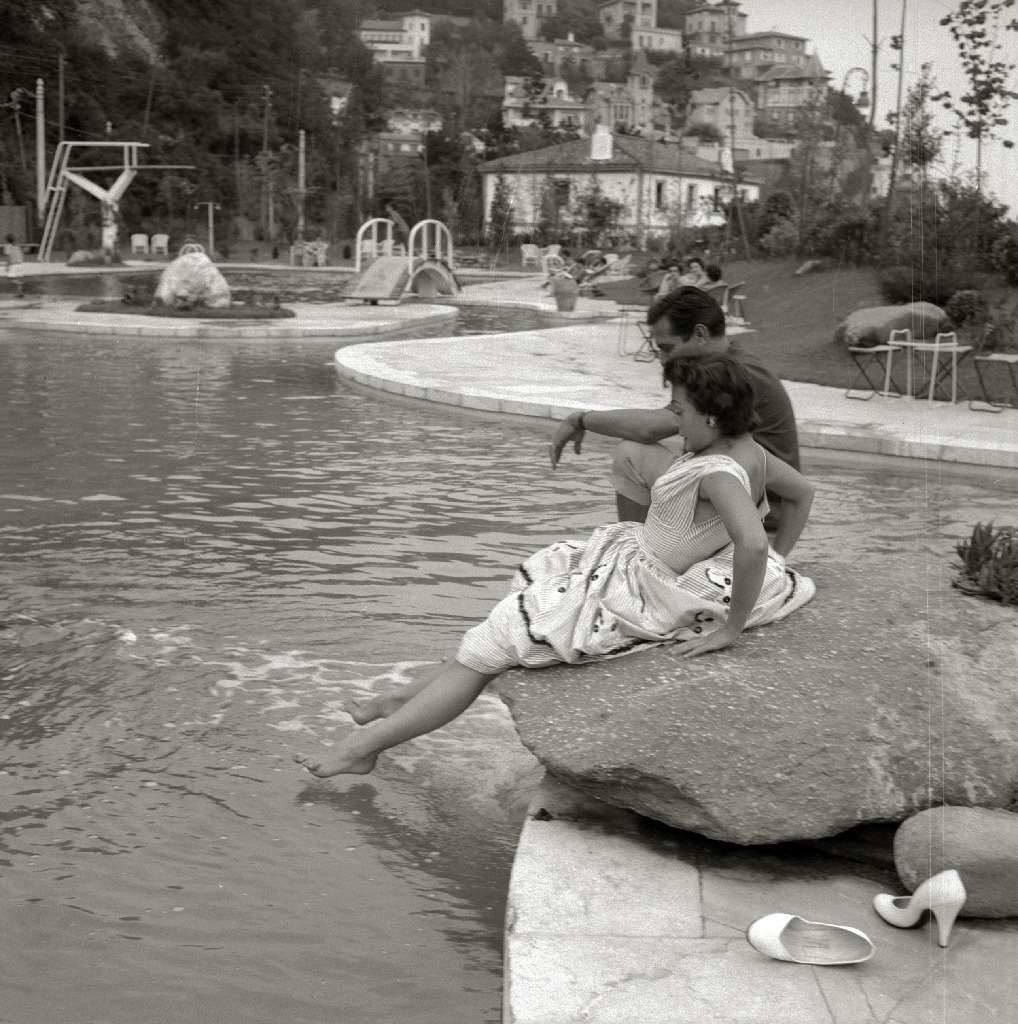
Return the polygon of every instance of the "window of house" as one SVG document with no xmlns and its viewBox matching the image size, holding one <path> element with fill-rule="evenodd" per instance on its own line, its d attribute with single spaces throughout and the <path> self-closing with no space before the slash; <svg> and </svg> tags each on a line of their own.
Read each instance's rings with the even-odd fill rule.
<svg viewBox="0 0 1018 1024">
<path fill-rule="evenodd" d="M 686 206 L 691 207 L 695 205 L 697 200 L 697 186 L 694 184 L 688 184 L 686 187 Z"/>
<path fill-rule="evenodd" d="M 661 181 L 655 182 L 655 208 L 659 210 L 664 208 L 665 203 L 665 183 Z"/>
<path fill-rule="evenodd" d="M 721 198 L 721 188 L 718 186 L 714 186 L 713 192 L 712 205 L 714 210 L 718 210 L 720 208 Z"/>
<path fill-rule="evenodd" d="M 553 200 L 557 208 L 568 207 L 570 202 L 570 183 L 569 179 L 555 179 L 553 183 Z"/>
</svg>

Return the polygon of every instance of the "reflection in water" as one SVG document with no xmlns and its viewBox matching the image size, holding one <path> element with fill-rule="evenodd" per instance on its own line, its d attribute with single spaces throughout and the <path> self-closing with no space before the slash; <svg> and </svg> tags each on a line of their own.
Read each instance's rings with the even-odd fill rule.
<svg viewBox="0 0 1018 1024">
<path fill-rule="evenodd" d="M 563 536 L 582 534 L 611 516 L 607 441 L 596 440 L 554 474 L 544 464 L 547 425 L 407 402 L 354 388 L 336 379 L 330 342 L 217 343 L 33 336 L 0 334 L 0 549 L 6 586 L 0 608 L 4 809 L 0 818 L 0 882 L 8 913 L 0 950 L 5 967 L 4 1017 L 14 1020 L 102 1019 L 113 1023 L 173 1019 L 468 1023 L 498 1020 L 501 919 L 515 834 L 538 772 L 497 699 L 486 697 L 460 722 L 385 756 L 377 777 L 319 783 L 300 775 L 289 760 L 294 750 L 323 744 L 350 725 L 341 705 L 409 678 L 420 664 L 446 655 L 466 626 L 487 611 L 522 554 Z M 986 474 L 937 479 L 927 467 L 888 462 L 874 475 L 871 460 L 815 458 L 821 490 L 801 559 L 849 564 L 863 549 L 883 552 L 889 571 L 943 577 L 955 541 L 979 518 L 1007 519 L 1015 502 L 1013 477 L 987 485 Z"/>
</svg>

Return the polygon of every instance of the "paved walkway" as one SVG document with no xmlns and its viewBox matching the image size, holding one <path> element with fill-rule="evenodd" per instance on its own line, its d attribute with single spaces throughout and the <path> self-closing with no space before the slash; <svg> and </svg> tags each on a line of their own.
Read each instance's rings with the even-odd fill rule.
<svg viewBox="0 0 1018 1024">
<path fill-rule="evenodd" d="M 531 805 L 515 855 L 506 917 L 503 1024 L 992 1024 L 1018 1020 L 1018 920 L 958 919 L 948 949 L 940 949 L 928 920 L 911 930 L 886 926 L 871 907 L 878 892 L 904 893 L 887 856 L 891 830 L 874 827 L 878 841 L 830 853 L 816 845 L 790 844 L 760 848 L 730 847 L 687 833 L 656 829 L 630 812 L 614 809 L 551 781 L 544 784 Z M 770 960 L 748 945 L 744 931 L 753 920 L 772 911 L 861 928 L 875 944 L 876 956 L 865 964 L 824 968 Z"/>
<path fill-rule="evenodd" d="M 614 303 L 580 298 L 575 314 L 557 314 L 553 300 L 541 289 L 539 276 L 465 286 L 458 302 L 536 307 L 548 314 L 549 329 L 491 336 L 397 341 L 349 346 L 335 353 L 338 371 L 361 383 L 411 397 L 490 411 L 559 419 L 573 410 L 661 406 L 666 400 L 656 363 L 637 362 L 631 357 L 640 344 L 635 312 L 622 319 Z M 847 398 L 844 389 L 786 381 L 804 446 L 922 458 L 997 467 L 1018 468 L 1018 409 L 992 413 L 973 410 L 966 404 L 875 396 L 869 400 Z M 742 336 L 742 344 L 752 347 L 752 330 Z"/>
</svg>

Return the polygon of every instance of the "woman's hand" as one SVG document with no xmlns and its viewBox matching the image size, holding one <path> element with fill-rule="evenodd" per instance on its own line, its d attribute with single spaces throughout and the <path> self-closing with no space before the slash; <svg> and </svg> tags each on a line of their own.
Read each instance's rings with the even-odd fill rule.
<svg viewBox="0 0 1018 1024">
<path fill-rule="evenodd" d="M 585 431 L 580 424 L 582 413 L 573 413 L 566 417 L 559 425 L 549 446 L 549 455 L 552 468 L 556 468 L 564 449 L 568 443 L 572 440 L 575 453 L 580 454 Z"/>
<path fill-rule="evenodd" d="M 713 651 L 720 650 L 729 646 L 738 638 L 741 632 L 727 625 L 723 625 L 718 629 L 682 644 L 678 652 L 680 657 L 685 658 L 695 657 Z"/>
</svg>

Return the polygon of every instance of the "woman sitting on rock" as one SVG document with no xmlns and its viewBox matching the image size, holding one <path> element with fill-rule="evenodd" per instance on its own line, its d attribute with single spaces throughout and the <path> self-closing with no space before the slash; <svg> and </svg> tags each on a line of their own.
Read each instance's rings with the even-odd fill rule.
<svg viewBox="0 0 1018 1024">
<path fill-rule="evenodd" d="M 670 642 L 681 644 L 684 658 L 728 647 L 745 629 L 780 619 L 808 601 L 816 591 L 812 581 L 785 567 L 785 560 L 807 522 L 814 488 L 802 475 L 761 448 L 750 435 L 754 424 L 752 383 L 743 366 L 729 355 L 680 356 L 665 364 L 663 375 L 672 388 L 672 409 L 687 449 L 655 483 L 646 523 L 622 522 L 598 528 L 587 541 L 565 541 L 548 546 L 521 563 L 508 592 L 481 624 L 467 631 L 454 658 L 400 691 L 352 707 L 357 723 L 380 722 L 347 736 L 327 757 L 297 755 L 296 760 L 316 776 L 371 772 L 381 751 L 441 727 L 465 711 L 491 680 L 514 666 L 537 668 L 559 663 L 580 664 Z M 768 490 L 784 499 L 781 523 L 771 549 L 763 526 Z"/>
</svg>

